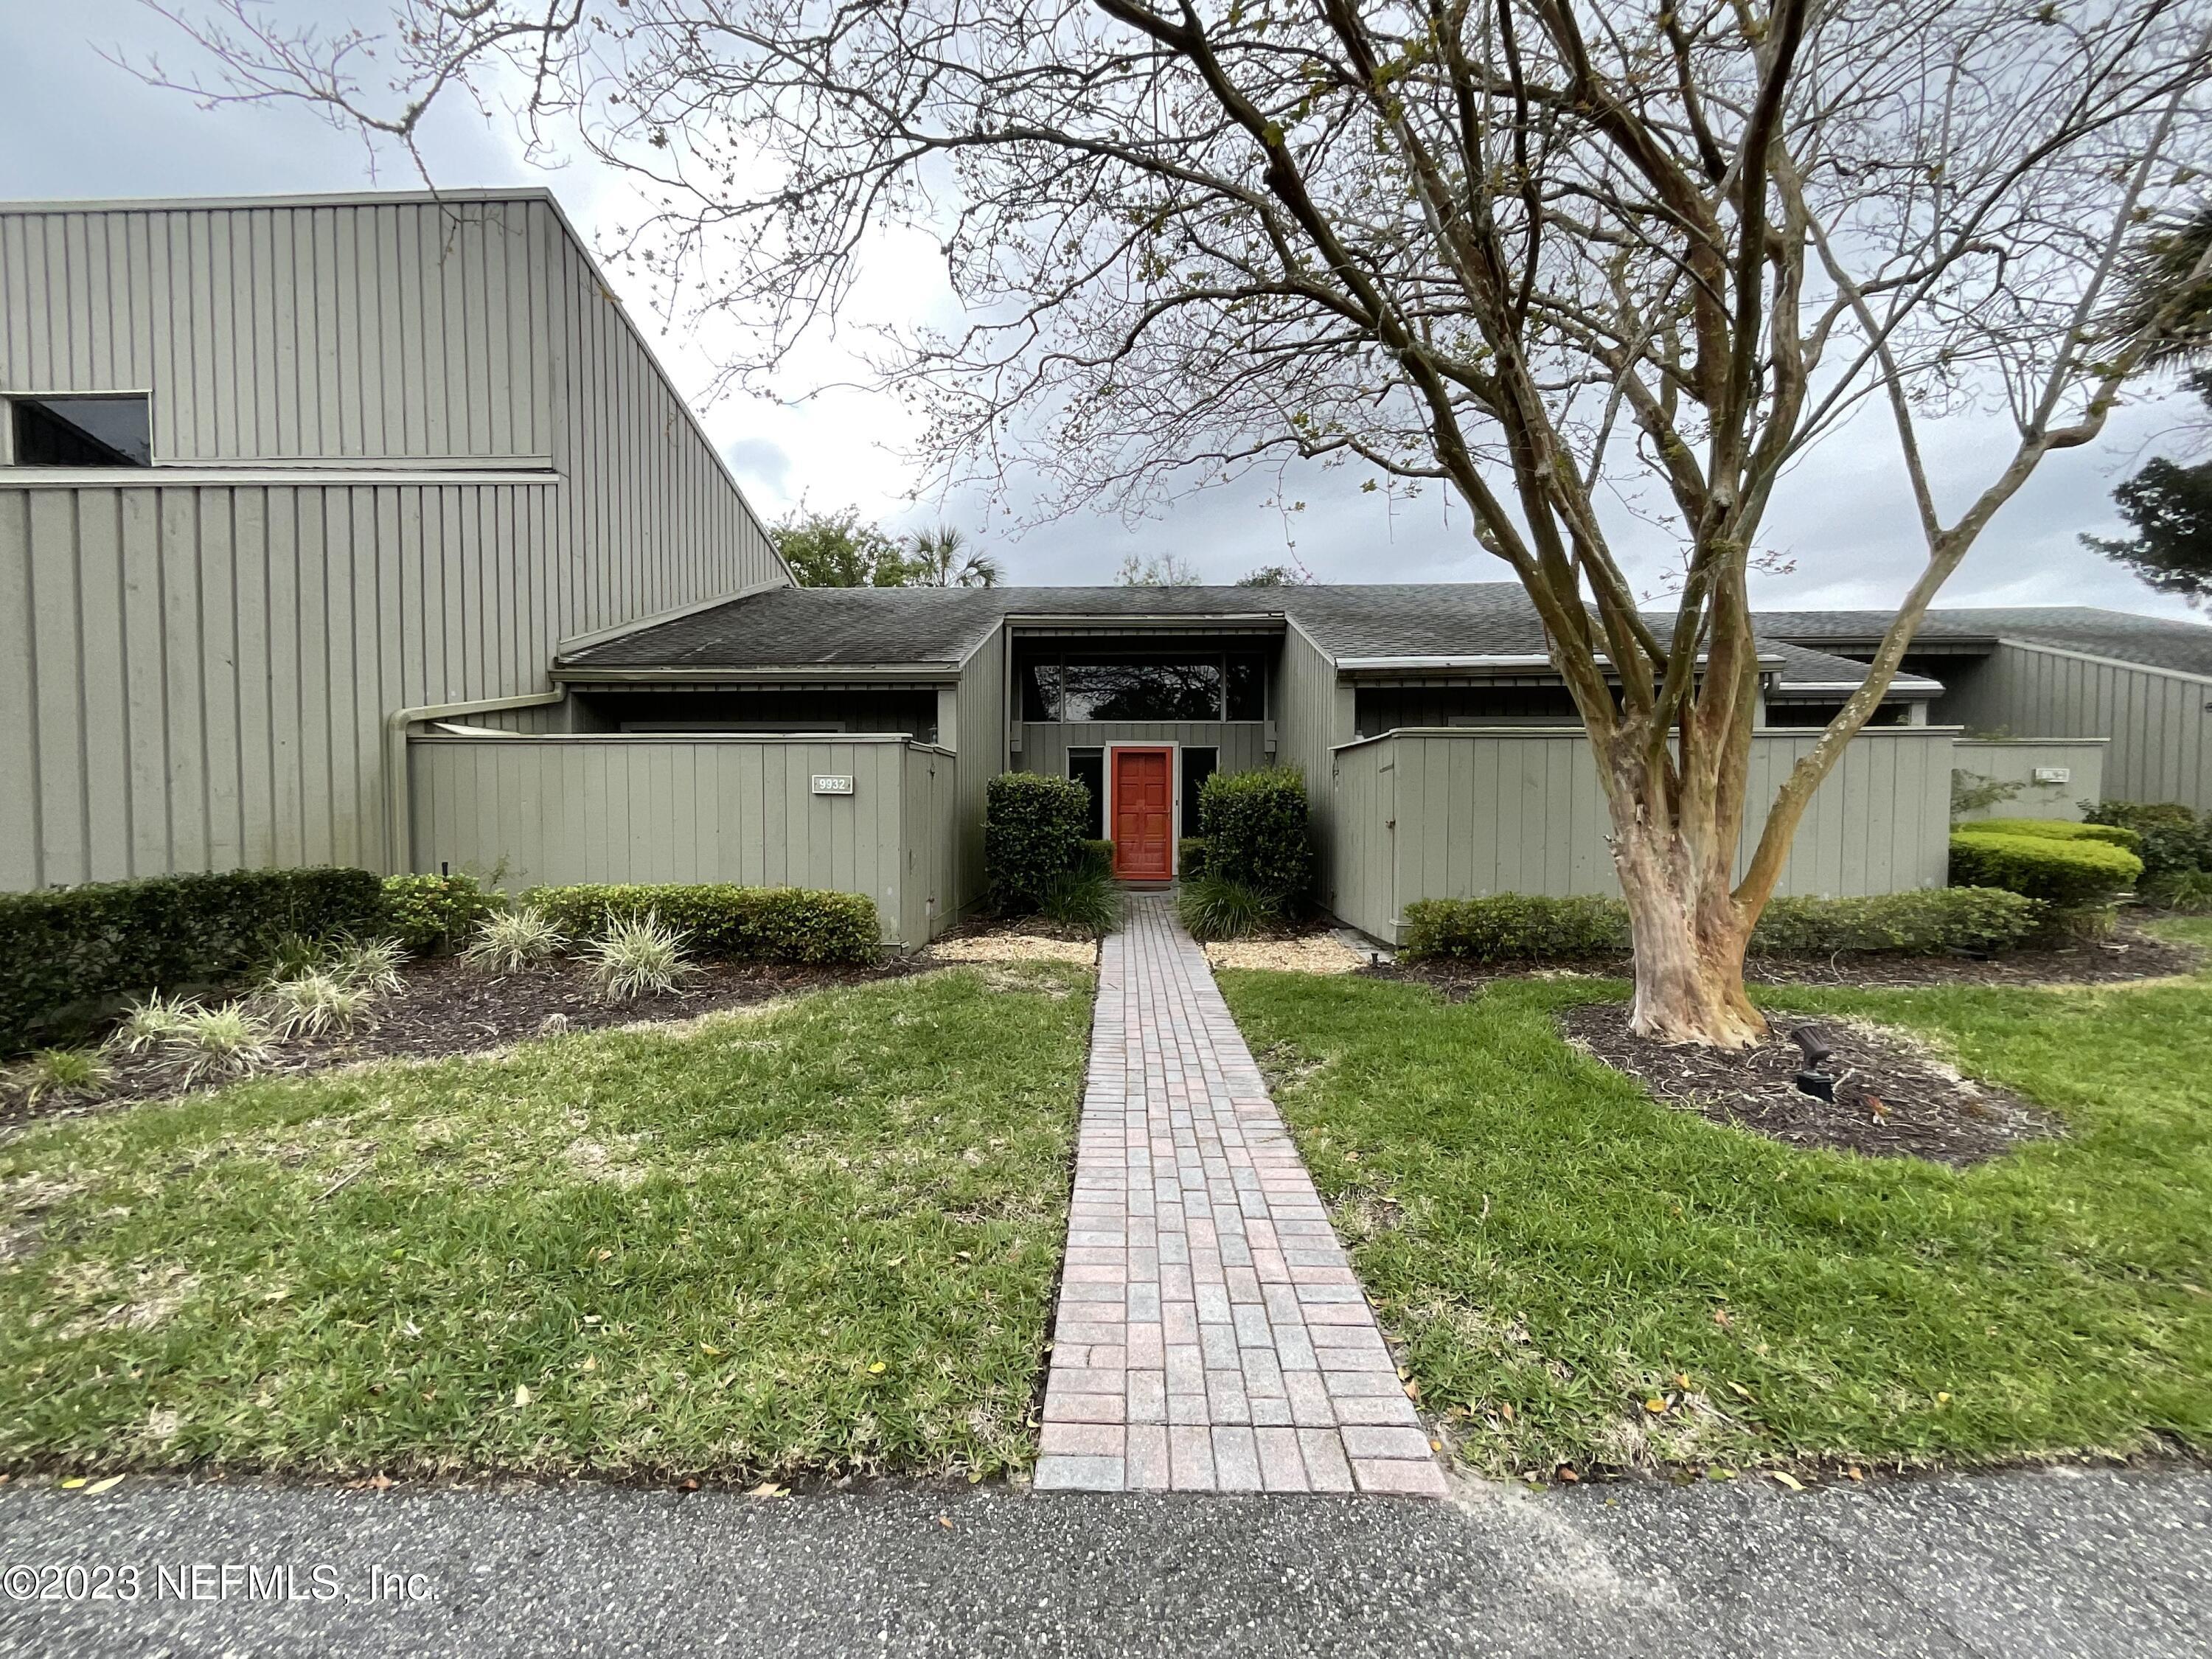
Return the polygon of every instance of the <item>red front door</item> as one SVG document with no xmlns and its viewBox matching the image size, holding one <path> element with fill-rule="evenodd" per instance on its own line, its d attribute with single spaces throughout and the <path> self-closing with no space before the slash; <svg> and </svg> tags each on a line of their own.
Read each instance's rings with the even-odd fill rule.
<svg viewBox="0 0 2212 1659">
<path fill-rule="evenodd" d="M 1127 880 L 1167 880 L 1173 872 L 1172 750 L 1164 748 L 1118 748 L 1112 750 L 1111 825 L 1116 875 Z"/>
</svg>

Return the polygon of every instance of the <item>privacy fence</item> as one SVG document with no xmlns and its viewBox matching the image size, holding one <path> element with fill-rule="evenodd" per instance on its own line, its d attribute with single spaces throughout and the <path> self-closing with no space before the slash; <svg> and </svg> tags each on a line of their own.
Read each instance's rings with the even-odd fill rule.
<svg viewBox="0 0 2212 1659">
<path fill-rule="evenodd" d="M 878 906 L 887 942 L 917 948 L 951 920 L 957 836 L 952 751 L 895 735 L 828 738 L 758 735 L 427 735 L 411 736 L 405 744 L 411 868 L 498 873 L 507 887 L 575 882 L 720 882 L 817 888 L 866 894 Z"/>
<path fill-rule="evenodd" d="M 1343 921 L 1395 945 L 1406 905 L 1416 900 L 1514 892 L 1560 896 L 1619 892 L 1607 842 L 1610 822 L 1587 740 L 1579 732 L 1552 728 L 1425 728 L 1401 730 L 1334 748 L 1329 787 L 1334 834 L 1328 840 L 1328 906 Z M 1854 741 L 1810 804 L 1780 891 L 1847 896 L 1945 884 L 1954 730 L 1933 727 L 1870 728 Z M 1750 792 L 1755 823 L 1790 768 L 1813 746 L 1815 732 L 1765 732 L 1753 738 Z M 1739 868 L 1756 838 L 1755 826 L 1746 836 Z"/>
</svg>

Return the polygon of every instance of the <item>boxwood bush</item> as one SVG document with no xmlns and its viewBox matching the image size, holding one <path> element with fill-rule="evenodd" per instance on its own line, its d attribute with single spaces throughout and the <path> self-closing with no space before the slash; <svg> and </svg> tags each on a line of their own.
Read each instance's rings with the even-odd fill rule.
<svg viewBox="0 0 2212 1659">
<path fill-rule="evenodd" d="M 1075 780 L 1041 774 L 1006 772 L 991 780 L 987 788 L 984 848 L 987 880 L 993 905 L 1003 913 L 1036 909 L 1054 879 L 1082 866 L 1093 817 L 1089 792 Z"/>
<path fill-rule="evenodd" d="M 1216 773 L 1206 779 L 1200 793 L 1200 811 L 1206 877 L 1243 886 L 1280 911 L 1301 908 L 1312 886 L 1315 863 L 1303 774 L 1297 767 L 1281 766 L 1232 773 Z"/>
<path fill-rule="evenodd" d="M 445 954 L 465 947 L 473 938 L 485 920 L 505 907 L 504 897 L 469 875 L 407 874 L 387 877 L 383 883 L 386 932 L 401 941 L 412 955 Z"/>
<path fill-rule="evenodd" d="M 1850 952 L 1936 954 L 1954 951 L 1998 952 L 2030 939 L 2043 922 L 2044 905 L 2013 892 L 1971 888 L 1946 888 L 1850 898 L 1787 897 L 1771 902 L 1753 933 L 1753 954 L 1813 956 Z M 1489 963 L 1560 961 L 1618 956 L 1631 948 L 1627 908 L 1620 899 L 1601 896 L 1554 897 L 1507 893 L 1483 898 L 1418 901 L 1406 907 L 1403 953 L 1411 959 L 1445 957 Z"/>
<path fill-rule="evenodd" d="M 260 966 L 286 934 L 320 940 L 344 934 L 368 937 L 383 931 L 383 884 L 370 872 L 341 866 L 179 874 L 0 896 L 0 1052 L 12 1053 L 84 1032 L 131 994 L 215 986 Z"/>
<path fill-rule="evenodd" d="M 1206 844 L 1203 836 L 1188 836 L 1178 842 L 1177 848 L 1176 869 L 1180 879 L 1196 880 L 1205 876 Z"/>
<path fill-rule="evenodd" d="M 2011 891 L 1986 887 L 1960 886 L 1843 898 L 1788 896 L 1771 900 L 1753 933 L 1753 953 L 1809 956 L 1850 952 L 1936 955 L 1955 951 L 1991 955 L 2017 946 L 2035 935 L 2042 921 L 2042 908 L 2036 901 Z"/>
<path fill-rule="evenodd" d="M 2127 827 L 2085 822 L 2021 818 L 1999 818 L 1968 822 L 1957 827 L 1969 832 L 2022 836 L 2047 840 L 2102 842 L 2140 854 L 2144 837 L 2137 831 Z"/>
<path fill-rule="evenodd" d="M 584 943 L 603 935 L 611 922 L 654 915 L 662 924 L 686 934 L 686 949 L 697 957 L 710 959 L 821 964 L 872 962 L 881 950 L 882 936 L 878 908 L 866 895 L 793 887 L 750 887 L 730 884 L 591 884 L 535 888 L 522 895 L 522 903 L 542 911 L 569 939 Z"/>
<path fill-rule="evenodd" d="M 1950 878 L 1954 886 L 2000 888 L 2045 902 L 2057 912 L 2102 911 L 2143 875 L 2143 861 L 2131 851 L 2100 840 L 2064 840 L 1997 831 L 1977 825 L 1954 832 L 1950 839 Z"/>
</svg>

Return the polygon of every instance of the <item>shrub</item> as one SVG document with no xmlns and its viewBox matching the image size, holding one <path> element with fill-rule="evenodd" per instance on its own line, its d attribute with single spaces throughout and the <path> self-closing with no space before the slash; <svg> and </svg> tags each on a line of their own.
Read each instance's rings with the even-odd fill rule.
<svg viewBox="0 0 2212 1659">
<path fill-rule="evenodd" d="M 2033 936 L 2044 921 L 2045 906 L 2015 893 L 1974 888 L 1950 888 L 1850 898 L 1788 897 L 1771 900 L 1753 931 L 1750 951 L 1760 954 L 1824 956 L 1844 952 L 1936 954 L 1949 951 L 2002 951 Z M 1626 907 L 1616 898 L 1594 896 L 1560 898 L 1509 894 L 1475 899 L 1419 901 L 1407 907 L 1404 953 L 1410 957 L 1446 957 L 1484 962 L 1571 960 L 1620 955 L 1631 946 Z"/>
<path fill-rule="evenodd" d="M 1770 902 L 1753 931 L 1752 951 L 1777 955 L 1829 955 L 1844 951 L 1935 955 L 1954 951 L 1994 954 L 2016 946 L 2037 933 L 2043 916 L 2038 902 L 2015 893 L 1990 888 L 1954 887 L 1847 898 L 1780 897 Z"/>
<path fill-rule="evenodd" d="M 1113 930 L 1120 920 L 1121 904 L 1120 890 L 1108 872 L 1090 866 L 1048 878 L 1039 903 L 1040 913 L 1052 921 L 1100 937 Z"/>
<path fill-rule="evenodd" d="M 14 1069 L 12 1080 L 17 1085 L 26 1103 L 33 1103 L 47 1098 L 65 1098 L 97 1091 L 108 1079 L 109 1068 L 95 1051 L 71 1048 L 50 1048 L 37 1052 Z"/>
<path fill-rule="evenodd" d="M 248 974 L 270 958 L 286 933 L 318 940 L 379 931 L 383 916 L 380 878 L 360 869 L 318 867 L 174 875 L 0 896 L 0 933 L 9 947 L 0 957 L 0 1054 L 22 1050 L 56 1033 L 87 1031 L 131 995 L 221 984 Z"/>
<path fill-rule="evenodd" d="M 2141 891 L 2146 902 L 2157 908 L 2183 915 L 2212 914 L 2212 870 L 2171 870 L 2145 879 Z"/>
<path fill-rule="evenodd" d="M 994 908 L 1006 913 L 1036 908 L 1050 879 L 1079 866 L 1093 817 L 1088 790 L 1075 780 L 1040 774 L 1006 773 L 991 780 L 988 785 L 984 843 L 987 879 Z"/>
<path fill-rule="evenodd" d="M 2101 842 L 2139 854 L 2143 836 L 2134 829 L 2084 822 L 2020 818 L 2005 818 L 1978 821 L 1959 827 L 1973 832 L 2028 836 L 2045 840 Z"/>
<path fill-rule="evenodd" d="M 556 955 L 567 941 L 545 912 L 527 902 L 515 908 L 487 918 L 463 954 L 469 964 L 492 973 L 510 974 Z"/>
<path fill-rule="evenodd" d="M 1079 872 L 1093 872 L 1102 878 L 1111 879 L 1113 876 L 1114 842 L 1108 839 L 1085 839 L 1082 843 L 1076 869 Z"/>
<path fill-rule="evenodd" d="M 643 917 L 617 920 L 591 945 L 587 954 L 604 994 L 611 1000 L 627 1000 L 644 994 L 665 995 L 673 993 L 684 980 L 696 971 L 686 960 L 684 934 L 663 924 L 655 915 L 648 911 Z"/>
<path fill-rule="evenodd" d="M 326 971 L 317 970 L 270 982 L 261 995 L 271 1029 L 280 1036 L 319 1037 L 333 1030 L 350 1030 L 369 1000 L 369 993 L 362 987 L 348 983 Z"/>
<path fill-rule="evenodd" d="M 2140 853 L 2148 877 L 2194 871 L 2212 872 L 2212 814 L 2201 815 L 2182 803 L 2145 803 L 2120 800 L 2085 806 L 2085 816 L 2089 822 L 2133 830 L 2141 838 Z"/>
<path fill-rule="evenodd" d="M 881 950 L 882 931 L 876 905 L 865 895 L 790 887 L 746 887 L 732 884 L 584 884 L 532 889 L 520 902 L 541 912 L 556 929 L 572 940 L 588 941 L 604 935 L 612 925 L 651 913 L 687 934 L 691 951 L 705 959 L 816 963 L 866 963 L 873 960 Z"/>
<path fill-rule="evenodd" d="M 2142 876 L 2143 862 L 2132 852 L 2101 841 L 2054 839 L 1991 831 L 1978 825 L 1954 833 L 1950 839 L 1950 875 L 1954 886 L 1997 887 L 2043 901 L 2062 910 L 2105 906 Z"/>
<path fill-rule="evenodd" d="M 328 970 L 345 983 L 356 986 L 372 994 L 388 994 L 399 989 L 403 982 L 401 969 L 407 955 L 404 945 L 396 938 L 386 937 L 371 939 L 349 941 L 342 944 L 331 958 Z"/>
<path fill-rule="evenodd" d="M 1200 821 L 1207 876 L 1249 888 L 1286 913 L 1301 906 L 1312 887 L 1314 858 L 1303 774 L 1295 767 L 1285 766 L 1210 775 L 1200 789 Z"/>
<path fill-rule="evenodd" d="M 133 1055 L 162 1045 L 182 1027 L 185 1019 L 200 1010 L 198 1002 L 185 999 L 167 1000 L 157 991 L 130 1005 L 108 1041 L 108 1046 Z"/>
<path fill-rule="evenodd" d="M 1180 879 L 1194 881 L 1206 875 L 1206 843 L 1204 836 L 1190 836 L 1179 841 L 1177 849 L 1177 870 Z"/>
<path fill-rule="evenodd" d="M 1481 962 L 1563 960 L 1618 954 L 1629 947 L 1627 908 L 1620 900 L 1599 896 L 1552 897 L 1510 893 L 1479 898 L 1419 900 L 1406 906 L 1403 953 L 1410 957 L 1449 957 Z"/>
<path fill-rule="evenodd" d="M 1200 941 L 1239 939 L 1283 920 L 1283 910 L 1279 902 L 1246 884 L 1217 874 L 1208 874 L 1182 885 L 1177 896 L 1177 911 L 1185 928 Z"/>
<path fill-rule="evenodd" d="M 187 1085 L 207 1076 L 241 1073 L 264 1062 L 270 1056 L 268 1029 L 242 1004 L 234 1003 L 212 1009 L 196 1006 L 185 1012 L 163 1042 L 163 1052 L 180 1064 L 184 1080 Z"/>
<path fill-rule="evenodd" d="M 460 947 L 488 918 L 504 908 L 505 899 L 470 875 L 409 874 L 389 877 L 384 882 L 385 928 L 414 955 L 447 954 Z"/>
</svg>

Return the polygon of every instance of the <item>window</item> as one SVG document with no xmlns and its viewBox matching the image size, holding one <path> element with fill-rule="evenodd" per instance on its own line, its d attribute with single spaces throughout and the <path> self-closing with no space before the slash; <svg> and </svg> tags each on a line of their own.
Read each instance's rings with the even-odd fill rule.
<svg viewBox="0 0 2212 1659">
<path fill-rule="evenodd" d="M 1255 653 L 1231 655 L 1227 658 L 1226 718 L 1231 720 L 1263 720 L 1266 717 L 1265 696 L 1265 668 L 1263 658 Z"/>
<path fill-rule="evenodd" d="M 1180 750 L 1182 773 L 1181 794 L 1182 836 L 1190 837 L 1200 835 L 1200 794 L 1205 781 L 1218 769 L 1218 748 L 1185 746 Z"/>
<path fill-rule="evenodd" d="M 1105 823 L 1105 764 L 1103 747 L 1071 748 L 1066 755 L 1067 775 L 1085 787 L 1091 799 L 1091 836 L 1094 839 L 1107 839 Z"/>
<path fill-rule="evenodd" d="M 143 467 L 151 465 L 150 398 L 138 396 L 64 396 L 8 398 L 14 465 L 20 466 L 94 467 Z"/>
<path fill-rule="evenodd" d="M 1063 657 L 1031 659 L 1020 665 L 1020 691 L 1024 720 L 1048 722 L 1255 720 L 1265 719 L 1265 665 L 1258 653 L 1148 658 Z"/>
</svg>

